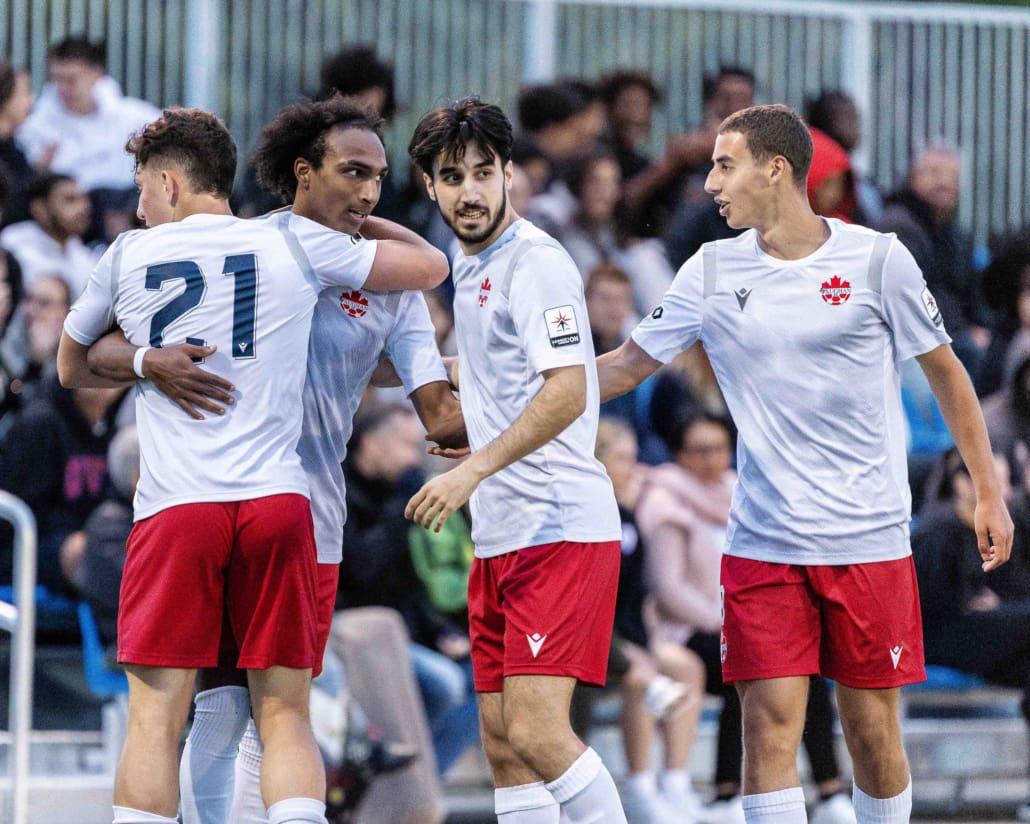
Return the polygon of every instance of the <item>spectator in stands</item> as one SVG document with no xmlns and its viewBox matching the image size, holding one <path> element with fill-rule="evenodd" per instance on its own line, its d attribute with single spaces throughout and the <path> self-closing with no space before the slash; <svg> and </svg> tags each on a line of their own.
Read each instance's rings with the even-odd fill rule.
<svg viewBox="0 0 1030 824">
<path fill-rule="evenodd" d="M 975 385 L 981 397 L 994 393 L 1001 387 L 1007 351 L 1015 338 L 1022 334 L 1030 334 L 1030 228 L 1025 228 L 999 238 L 993 245 L 991 261 L 981 274 L 983 293 L 986 304 L 993 311 L 991 340 Z"/>
<path fill-rule="evenodd" d="M 975 495 L 971 479 L 956 449 L 944 455 L 937 498 L 948 504 L 923 517 L 912 536 L 912 548 L 919 584 L 926 662 L 980 675 L 990 682 L 1023 689 L 1022 708 L 1025 720 L 1030 724 L 1030 586 L 1025 558 L 986 573 L 982 570 L 974 523 Z M 1008 464 L 999 454 L 996 458 L 997 472 L 1008 487 Z M 1014 544 L 1014 554 L 1025 551 L 1027 544 Z M 1030 805 L 1022 805 L 1019 814 L 1030 813 Z"/>
<path fill-rule="evenodd" d="M 33 105 L 30 76 L 23 70 L 15 67 L 6 61 L 0 59 L 0 177 L 6 185 L 7 191 L 0 217 L 0 225 L 5 225 L 28 218 L 28 206 L 24 191 L 35 172 L 21 148 L 14 139 L 14 134 L 27 118 Z"/>
<path fill-rule="evenodd" d="M 975 381 L 989 339 L 978 291 L 978 280 L 973 263 L 971 238 L 957 221 L 960 186 L 961 161 L 957 152 L 945 146 L 931 146 L 914 157 L 904 186 L 886 199 L 879 230 L 885 232 L 893 232 L 912 254 L 921 270 L 953 340 L 953 348 Z"/>
<path fill-rule="evenodd" d="M 835 218 L 851 223 L 864 223 L 864 218 L 858 210 L 854 177 L 848 155 L 841 145 L 820 129 L 809 126 L 813 144 L 812 160 L 806 184 L 809 201 L 815 213 L 821 216 Z"/>
<path fill-rule="evenodd" d="M 858 108 L 853 98 L 842 90 L 828 89 L 806 104 L 806 120 L 810 126 L 823 132 L 843 148 L 850 157 L 861 141 L 861 123 Z M 877 225 L 881 219 L 883 207 L 883 197 L 875 185 L 852 167 L 857 211 L 863 218 L 857 222 L 869 222 L 865 225 Z"/>
<path fill-rule="evenodd" d="M 91 238 L 100 236 L 105 213 L 112 199 L 117 203 L 125 191 L 135 191 L 133 159 L 124 150 L 127 138 L 160 116 L 160 110 L 150 103 L 123 95 L 119 84 L 107 74 L 105 42 L 92 42 L 84 36 L 69 36 L 51 46 L 46 55 L 50 84 L 44 87 L 35 107 L 17 135 L 32 163 L 56 173 L 73 177 L 84 192 L 88 192 L 94 204 L 94 223 L 90 231 Z"/>
<path fill-rule="evenodd" d="M 27 288 L 0 343 L 0 356 L 10 374 L 9 390 L 19 397 L 18 404 L 23 405 L 32 398 L 42 380 L 54 373 L 57 349 L 64 319 L 71 305 L 69 287 L 59 275 L 43 275 Z"/>
<path fill-rule="evenodd" d="M 38 581 L 52 592 L 65 595 L 74 593 L 74 578 L 86 542 L 82 528 L 92 511 L 104 500 L 107 480 L 107 451 L 115 430 L 115 422 L 124 389 L 63 389 L 54 375 L 46 379 L 40 390 L 19 415 L 0 444 L 0 487 L 22 498 L 32 510 L 37 522 L 38 540 Z M 4 543 L 5 550 L 10 548 L 9 537 Z"/>
<path fill-rule="evenodd" d="M 568 252 L 584 276 L 600 263 L 611 262 L 630 274 L 635 308 L 638 316 L 652 310 L 660 302 L 674 275 L 659 240 L 631 237 L 629 226 L 618 209 L 621 186 L 621 173 L 615 156 L 603 149 L 581 159 L 572 168 L 567 179 L 568 189 L 574 199 L 573 210 L 564 224 L 553 222 L 550 215 L 539 212 L 540 197 L 531 201 L 527 215 L 533 222 L 552 233 Z"/>
<path fill-rule="evenodd" d="M 441 774 L 471 744 L 478 740 L 478 720 L 472 682 L 467 627 L 459 626 L 434 607 L 429 594 L 416 569 L 409 543 L 410 522 L 404 518 L 404 505 L 421 484 L 421 455 L 424 447 L 423 430 L 409 406 L 397 405 L 360 410 L 354 421 L 354 429 L 345 464 L 347 515 L 337 608 L 375 605 L 392 607 L 402 615 L 412 640 L 410 652 L 425 706 Z"/>
<path fill-rule="evenodd" d="M 686 134 L 674 136 L 668 140 L 664 154 L 655 162 L 626 182 L 624 196 L 627 208 L 634 214 L 654 202 L 661 204 L 661 210 L 652 212 L 655 216 L 642 234 L 662 236 L 669 229 L 672 215 L 688 203 L 704 202 L 710 205 L 712 200 L 704 194 L 703 185 L 710 164 L 718 125 L 733 112 L 753 104 L 756 80 L 751 72 L 739 67 L 723 66 L 715 74 L 706 76 L 702 82 L 703 122 L 696 128 Z"/>
<path fill-rule="evenodd" d="M 735 475 L 731 468 L 732 431 L 725 419 L 702 413 L 683 423 L 674 432 L 669 444 L 672 462 L 651 469 L 646 478 L 637 511 L 641 532 L 647 541 L 646 580 L 656 604 L 655 636 L 669 642 L 684 643 L 702 659 L 707 669 L 707 690 L 724 698 L 720 718 L 715 782 L 717 796 L 701 820 L 744 821 L 740 797 L 742 757 L 740 704 L 734 687 L 722 683 L 720 662 L 721 592 L 719 571 Z M 813 824 L 855 822 L 854 810 L 844 793 L 833 744 L 833 716 L 826 681 L 820 678 L 811 679 L 804 740 L 820 799 L 812 814 Z"/>
<path fill-rule="evenodd" d="M 82 241 L 89 228 L 92 210 L 89 198 L 72 177 L 59 174 L 45 174 L 33 180 L 26 192 L 31 218 L 8 226 L 0 232 L 0 245 L 15 256 L 20 262 L 24 286 L 28 289 L 39 276 L 58 273 L 68 283 L 74 299 L 81 293 L 100 254 Z"/>
<path fill-rule="evenodd" d="M 645 467 L 637 463 L 637 444 L 632 428 L 617 419 L 601 417 L 598 427 L 596 457 L 602 462 L 612 482 L 622 522 L 622 553 L 610 669 L 621 660 L 620 687 L 622 698 L 621 722 L 628 775 L 622 791 L 627 820 L 654 824 L 695 819 L 702 807 L 692 787 L 687 765 L 696 735 L 704 685 L 703 664 L 695 655 L 680 645 L 650 640 L 645 620 L 645 592 L 643 568 L 646 551 L 634 515 Z M 651 752 L 656 724 L 660 729 L 663 747 L 663 768 L 656 780 L 651 768 Z"/>
<path fill-rule="evenodd" d="M 21 395 L 22 383 L 20 375 L 21 359 L 15 357 L 9 347 L 4 346 L 4 339 L 12 325 L 15 314 L 22 301 L 22 288 L 20 267 L 15 259 L 5 250 L 0 249 L 0 442 L 11 422 L 13 414 L 21 407 Z"/>
<path fill-rule="evenodd" d="M 1019 443 L 1030 444 L 1030 332 L 1018 334 L 1010 345 L 1004 359 L 1003 383 L 1000 389 L 983 400 L 982 406 L 985 422 L 991 435 L 992 445 L 995 451 L 1006 456 L 1013 468 L 1017 465 L 1015 450 Z"/>
<path fill-rule="evenodd" d="M 118 429 L 111 439 L 107 453 L 108 495 L 91 513 L 83 526 L 84 544 L 81 561 L 74 575 L 74 584 L 79 594 L 91 606 L 102 642 L 105 646 L 116 644 L 117 634 L 118 599 L 126 553 L 126 542 L 133 526 L 132 501 L 140 475 L 139 439 L 134 425 L 127 425 Z"/>
<path fill-rule="evenodd" d="M 662 102 L 662 93 L 651 77 L 644 71 L 620 70 L 606 76 L 599 82 L 599 91 L 606 108 L 611 147 L 617 159 L 624 179 L 631 179 L 650 165 L 650 158 L 641 150 L 651 135 L 653 107 Z"/>
</svg>

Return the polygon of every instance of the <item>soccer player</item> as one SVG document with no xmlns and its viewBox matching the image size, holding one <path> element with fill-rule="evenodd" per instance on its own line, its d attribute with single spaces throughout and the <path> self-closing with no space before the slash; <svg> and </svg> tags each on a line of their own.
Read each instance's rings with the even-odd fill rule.
<svg viewBox="0 0 1030 824">
<path fill-rule="evenodd" d="M 444 256 L 423 242 L 388 239 L 373 242 L 345 236 L 287 212 L 265 223 L 232 218 L 227 200 L 235 172 L 235 147 L 223 124 L 205 111 L 170 109 L 128 143 L 136 159 L 141 217 L 152 230 L 124 234 L 105 255 L 67 319 L 59 353 L 61 379 L 69 385 L 90 376 L 87 347 L 117 322 L 131 343 L 156 346 L 185 339 L 202 346 L 216 372 L 228 376 L 235 402 L 224 415 L 192 420 L 146 383 L 137 386 L 137 419 L 141 435 L 142 474 L 135 504 L 137 522 L 128 544 L 119 618 L 119 660 L 127 664 L 130 688 L 128 733 L 115 783 L 115 824 L 174 821 L 178 806 L 176 747 L 187 716 L 196 669 L 216 664 L 224 616 L 241 648 L 237 665 L 247 669 L 255 719 L 267 752 L 262 767 L 262 790 L 270 822 L 324 822 L 324 772 L 307 716 L 310 676 L 321 654 L 316 606 L 317 566 L 306 479 L 297 450 L 308 329 L 318 294 L 327 287 L 392 289 L 420 279 L 428 288 L 447 274 Z M 149 348 L 137 349 L 131 371 L 140 374 Z"/>
<path fill-rule="evenodd" d="M 443 218 L 455 232 L 462 250 L 453 263 L 459 388 L 472 454 L 464 463 L 426 483 L 410 501 L 405 513 L 421 526 L 438 529 L 448 516 L 470 499 L 476 554 L 469 585 L 470 636 L 483 744 L 494 775 L 496 810 L 500 824 L 553 822 L 625 822 L 615 784 L 596 753 L 582 743 L 569 726 L 570 697 L 577 680 L 603 685 L 613 621 L 621 529 L 611 484 L 593 452 L 598 416 L 598 389 L 581 276 L 558 242 L 515 214 L 506 195 L 512 179 L 510 122 L 498 107 L 470 97 L 427 114 L 417 126 L 408 150 Z"/>
<path fill-rule="evenodd" d="M 967 374 L 951 350 L 941 315 L 910 253 L 894 237 L 815 215 L 804 190 L 813 147 L 807 127 L 791 108 L 775 105 L 741 109 L 720 124 L 706 187 L 731 227 L 750 229 L 738 237 L 707 244 L 684 264 L 659 307 L 639 324 L 629 341 L 597 361 L 603 400 L 627 391 L 700 338 L 709 355 L 739 433 L 738 468 L 721 576 L 723 592 L 723 679 L 736 683 L 744 714 L 744 811 L 749 822 L 804 822 L 805 804 L 796 769 L 796 752 L 803 728 L 809 675 L 819 673 L 835 681 L 841 722 L 854 765 L 854 807 L 859 822 L 904 822 L 911 811 L 911 787 L 898 718 L 899 687 L 924 679 L 921 623 L 908 531 L 910 504 L 897 367 L 902 360 L 916 356 L 929 381 L 976 486 L 979 548 L 985 572 L 1007 561 L 1011 550 L 1012 526 L 994 474 L 987 430 Z"/>
</svg>

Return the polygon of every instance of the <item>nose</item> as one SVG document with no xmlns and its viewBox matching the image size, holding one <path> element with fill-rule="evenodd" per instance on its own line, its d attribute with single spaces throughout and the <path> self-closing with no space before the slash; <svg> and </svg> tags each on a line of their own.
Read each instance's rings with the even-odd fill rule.
<svg viewBox="0 0 1030 824">
<path fill-rule="evenodd" d="M 710 194 L 715 194 L 720 190 L 715 180 L 716 174 L 716 170 L 713 166 L 706 178 L 704 186 L 704 191 Z"/>
<path fill-rule="evenodd" d="M 360 192 L 360 197 L 364 203 L 375 205 L 378 202 L 381 190 L 381 181 L 377 178 L 366 181 Z"/>
</svg>

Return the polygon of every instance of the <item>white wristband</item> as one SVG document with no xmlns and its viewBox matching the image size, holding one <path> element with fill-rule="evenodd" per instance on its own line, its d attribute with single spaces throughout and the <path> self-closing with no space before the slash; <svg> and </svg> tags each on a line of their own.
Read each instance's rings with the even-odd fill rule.
<svg viewBox="0 0 1030 824">
<path fill-rule="evenodd" d="M 148 346 L 144 346 L 137 349 L 134 354 L 133 359 L 133 369 L 136 375 L 142 379 L 146 379 L 143 370 L 143 359 L 145 355 L 152 347 Z"/>
</svg>

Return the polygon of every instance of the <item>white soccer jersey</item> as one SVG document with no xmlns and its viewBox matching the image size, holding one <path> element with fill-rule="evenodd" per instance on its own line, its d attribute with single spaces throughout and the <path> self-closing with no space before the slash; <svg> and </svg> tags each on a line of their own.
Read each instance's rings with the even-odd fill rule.
<svg viewBox="0 0 1030 824">
<path fill-rule="evenodd" d="M 65 330 L 76 342 L 89 346 L 117 322 L 132 344 L 153 346 L 187 341 L 217 345 L 218 350 L 204 366 L 233 382 L 237 401 L 222 415 L 193 420 L 146 380 L 136 383 L 136 412 L 141 451 L 141 475 L 134 504 L 137 521 L 173 505 L 198 502 L 243 500 L 284 493 L 309 494 L 297 449 L 301 425 L 301 401 L 312 313 L 319 293 L 331 284 L 359 290 L 369 274 L 377 244 L 349 237 L 287 212 L 268 221 L 246 221 L 230 216 L 201 214 L 151 229 L 122 234 L 98 263 L 84 292 L 65 320 Z"/>
<path fill-rule="evenodd" d="M 764 561 L 819 565 L 890 560 L 910 555 L 908 536 L 911 503 L 908 482 L 898 363 L 950 341 L 932 297 L 911 254 L 895 237 L 830 219 L 831 237 L 814 253 L 800 260 L 778 260 L 760 250 L 755 230 L 706 246 L 683 265 L 659 308 L 637 326 L 632 338 L 655 359 L 666 362 L 700 338 L 710 359 L 738 430 L 738 481 L 734 493 L 727 538 L 727 553 Z M 706 280 L 705 254 L 718 277 Z"/>
<path fill-rule="evenodd" d="M 302 432 L 298 448 L 309 483 L 319 563 L 340 563 L 346 512 L 344 475 L 341 467 L 352 431 L 353 416 L 382 354 L 389 356 L 409 395 L 425 383 L 448 380 L 436 343 L 434 330 L 426 302 L 420 292 L 373 292 L 336 288 L 323 292 L 315 308 L 309 346 Z"/>
<path fill-rule="evenodd" d="M 599 395 L 593 347 L 583 296 L 583 280 L 572 261 L 556 241 L 527 221 L 519 219 L 488 248 L 476 256 L 457 255 L 453 264 L 455 325 L 458 346 L 460 398 L 472 450 L 479 450 L 511 426 L 543 385 L 542 371 L 581 363 L 587 371 L 586 411 L 552 441 L 481 482 L 471 498 L 472 534 L 478 557 L 489 557 L 535 545 L 559 541 L 595 542 L 620 540 L 621 528 L 613 491 L 602 465 L 593 457 L 598 417 Z"/>
</svg>

